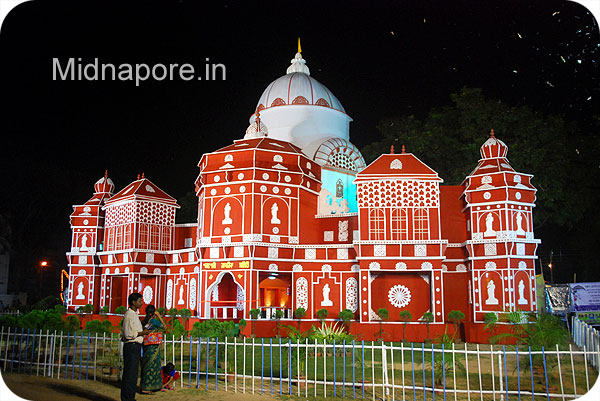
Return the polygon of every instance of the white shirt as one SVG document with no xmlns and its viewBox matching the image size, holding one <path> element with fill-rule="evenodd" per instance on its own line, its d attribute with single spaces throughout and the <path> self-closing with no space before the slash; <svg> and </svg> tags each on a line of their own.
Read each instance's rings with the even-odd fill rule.
<svg viewBox="0 0 600 401">
<path fill-rule="evenodd" d="M 143 337 L 138 335 L 139 332 L 144 331 L 140 320 L 138 316 L 138 312 L 130 308 L 125 312 L 121 330 L 121 334 L 123 341 L 127 343 L 132 342 L 143 343 Z"/>
</svg>

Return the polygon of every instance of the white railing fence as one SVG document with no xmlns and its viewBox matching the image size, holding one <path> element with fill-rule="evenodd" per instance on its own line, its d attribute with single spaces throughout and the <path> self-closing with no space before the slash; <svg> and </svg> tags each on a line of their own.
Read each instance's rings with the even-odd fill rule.
<svg viewBox="0 0 600 401">
<path fill-rule="evenodd" d="M 585 394 L 599 375 L 595 368 L 599 360 L 598 339 L 574 324 L 574 339 L 582 346 L 535 350 L 523 346 L 464 344 L 452 344 L 449 348 L 439 344 L 403 343 L 354 341 L 341 343 L 318 341 L 293 342 L 288 339 L 216 339 L 167 336 L 161 347 L 163 364 L 173 362 L 180 373 L 179 386 L 209 390 L 294 395 L 299 396 L 398 399 L 430 399 L 451 397 L 455 400 L 506 400 L 519 398 L 572 399 Z M 40 331 L 1 327 L 0 332 L 0 368 L 4 371 L 62 379 L 116 381 L 119 376 L 122 346 L 117 334 L 105 335 Z"/>
<path fill-rule="evenodd" d="M 588 360 L 597 370 L 600 363 L 600 333 L 586 323 L 574 316 L 572 318 L 572 326 L 571 326 L 573 341 L 578 347 L 592 351 L 588 356 Z"/>
</svg>

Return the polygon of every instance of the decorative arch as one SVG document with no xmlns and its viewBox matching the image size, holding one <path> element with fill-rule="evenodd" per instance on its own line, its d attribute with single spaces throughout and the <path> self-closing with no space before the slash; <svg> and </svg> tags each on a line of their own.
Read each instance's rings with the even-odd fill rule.
<svg viewBox="0 0 600 401">
<path fill-rule="evenodd" d="M 215 280 L 206 290 L 204 299 L 208 301 L 212 300 L 217 302 L 219 299 L 219 292 L 218 287 L 226 275 L 229 275 L 233 282 L 236 286 L 236 300 L 239 301 L 240 293 L 243 299 L 245 299 L 245 291 L 243 286 L 237 281 L 235 277 L 231 272 L 227 271 L 221 271 L 217 276 Z M 211 304 L 210 302 L 205 302 L 205 317 L 209 317 L 211 316 L 210 312 Z M 216 299 L 213 297 L 216 293 L 217 295 Z M 237 306 L 240 311 L 239 305 L 240 306 L 238 302 Z"/>
</svg>

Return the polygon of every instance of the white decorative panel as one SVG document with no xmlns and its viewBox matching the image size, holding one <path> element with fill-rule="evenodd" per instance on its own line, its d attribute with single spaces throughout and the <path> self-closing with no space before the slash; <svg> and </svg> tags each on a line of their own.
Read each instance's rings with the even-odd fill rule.
<svg viewBox="0 0 600 401">
<path fill-rule="evenodd" d="M 382 244 L 378 244 L 380 245 L 374 245 L 374 256 L 379 257 L 386 256 L 386 245 Z"/>
<path fill-rule="evenodd" d="M 189 303 L 190 309 L 193 311 L 195 309 L 197 296 L 196 297 L 197 287 L 196 281 L 195 277 L 190 279 L 189 289 L 190 293 L 189 294 Z"/>
<path fill-rule="evenodd" d="M 348 248 L 338 248 L 337 251 L 337 259 L 342 259 L 340 260 L 347 259 L 348 259 Z"/>
<path fill-rule="evenodd" d="M 360 231 L 358 230 L 353 230 L 353 241 L 359 241 L 360 239 Z"/>
<path fill-rule="evenodd" d="M 346 280 L 345 290 L 346 288 L 345 298 L 346 296 L 346 308 L 355 313 L 358 309 L 358 283 L 355 277 L 351 277 Z"/>
<path fill-rule="evenodd" d="M 338 241 L 343 242 L 347 241 L 348 239 L 348 224 L 349 224 L 348 220 L 343 220 L 345 221 L 340 221 L 338 224 Z"/>
<path fill-rule="evenodd" d="M 209 253 L 209 257 L 212 259 L 219 258 L 219 248 L 217 247 L 211 247 Z"/>
<path fill-rule="evenodd" d="M 269 247 L 268 250 L 268 257 L 271 258 L 278 258 L 278 248 L 274 247 Z"/>
<path fill-rule="evenodd" d="M 143 300 L 145 304 L 149 304 L 152 303 L 153 297 L 153 290 L 151 286 L 147 285 L 148 286 L 145 286 L 142 292 Z"/>
<path fill-rule="evenodd" d="M 321 269 L 321 271 L 326 272 L 331 272 L 332 270 L 332 266 L 328 264 L 324 264 Z"/>
<path fill-rule="evenodd" d="M 516 246 L 516 251 L 517 255 L 525 255 L 525 244 L 523 243 L 517 243 Z"/>
<path fill-rule="evenodd" d="M 305 259 L 313 260 L 316 259 L 316 249 L 312 248 L 308 248 L 306 249 L 305 250 Z"/>
<path fill-rule="evenodd" d="M 463 271 L 463 272 L 467 270 L 466 266 L 463 264 L 458 264 L 456 267 L 456 271 Z"/>
<path fill-rule="evenodd" d="M 439 206 L 439 186 L 437 182 L 429 181 L 405 180 L 381 180 L 383 181 L 367 182 L 360 186 L 360 196 L 358 196 L 358 207 L 424 207 L 426 208 Z M 381 194 L 385 194 L 383 200 L 383 205 L 380 200 L 378 206 L 374 204 Z"/>
<path fill-rule="evenodd" d="M 289 239 L 289 243 L 292 244 L 298 244 L 299 242 L 299 240 L 297 236 L 290 236 Z"/>
<path fill-rule="evenodd" d="M 484 246 L 484 250 L 485 256 L 494 256 L 497 254 L 496 243 L 486 243 Z"/>
<path fill-rule="evenodd" d="M 236 298 L 237 304 L 236 302 L 236 307 L 238 311 L 244 310 L 245 298 L 245 293 L 242 287 L 238 285 L 237 288 L 237 293 Z"/>
<path fill-rule="evenodd" d="M 153 272 L 155 275 L 161 274 L 161 272 L 160 267 L 159 269 L 158 267 L 154 269 Z"/>
<path fill-rule="evenodd" d="M 146 263 L 154 263 L 154 254 L 150 253 L 147 253 L 146 256 Z"/>
<path fill-rule="evenodd" d="M 379 263 L 377 262 L 371 262 L 369 265 L 369 269 L 374 270 L 379 270 L 381 267 Z"/>
<path fill-rule="evenodd" d="M 415 256 L 419 256 L 419 257 L 423 256 L 427 256 L 427 246 L 423 244 L 418 244 L 414 246 L 415 254 Z"/>
<path fill-rule="evenodd" d="M 238 247 L 234 247 L 234 257 L 236 258 L 240 258 L 244 257 L 244 247 L 240 246 L 236 246 Z"/>
<path fill-rule="evenodd" d="M 433 269 L 433 267 L 432 263 L 428 262 L 423 262 L 421 265 L 421 269 L 429 270 Z"/>
<path fill-rule="evenodd" d="M 81 264 L 87 264 L 87 256 L 83 255 L 80 255 L 78 258 L 78 263 Z"/>
<path fill-rule="evenodd" d="M 302 277 L 296 281 L 296 306 L 299 308 L 303 308 L 308 311 L 308 282 L 306 278 Z"/>
<path fill-rule="evenodd" d="M 303 269 L 302 265 L 298 264 L 294 264 L 292 268 L 292 271 L 297 272 L 299 272 L 303 270 Z"/>
<path fill-rule="evenodd" d="M 167 282 L 166 297 L 166 308 L 168 309 L 172 308 L 173 302 L 173 282 L 170 278 Z"/>
<path fill-rule="evenodd" d="M 334 232 L 332 231 L 324 231 L 324 241 L 333 241 L 334 239 Z"/>
</svg>

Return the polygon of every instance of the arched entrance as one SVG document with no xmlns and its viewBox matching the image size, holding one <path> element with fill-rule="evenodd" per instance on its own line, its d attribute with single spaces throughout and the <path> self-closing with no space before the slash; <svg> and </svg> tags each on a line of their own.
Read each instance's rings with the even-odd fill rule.
<svg viewBox="0 0 600 401">
<path fill-rule="evenodd" d="M 237 319 L 239 314 L 243 316 L 245 296 L 245 292 L 243 288 L 235 279 L 231 272 L 220 272 L 216 280 L 206 291 L 205 314 L 206 318 L 225 319 Z"/>
</svg>

